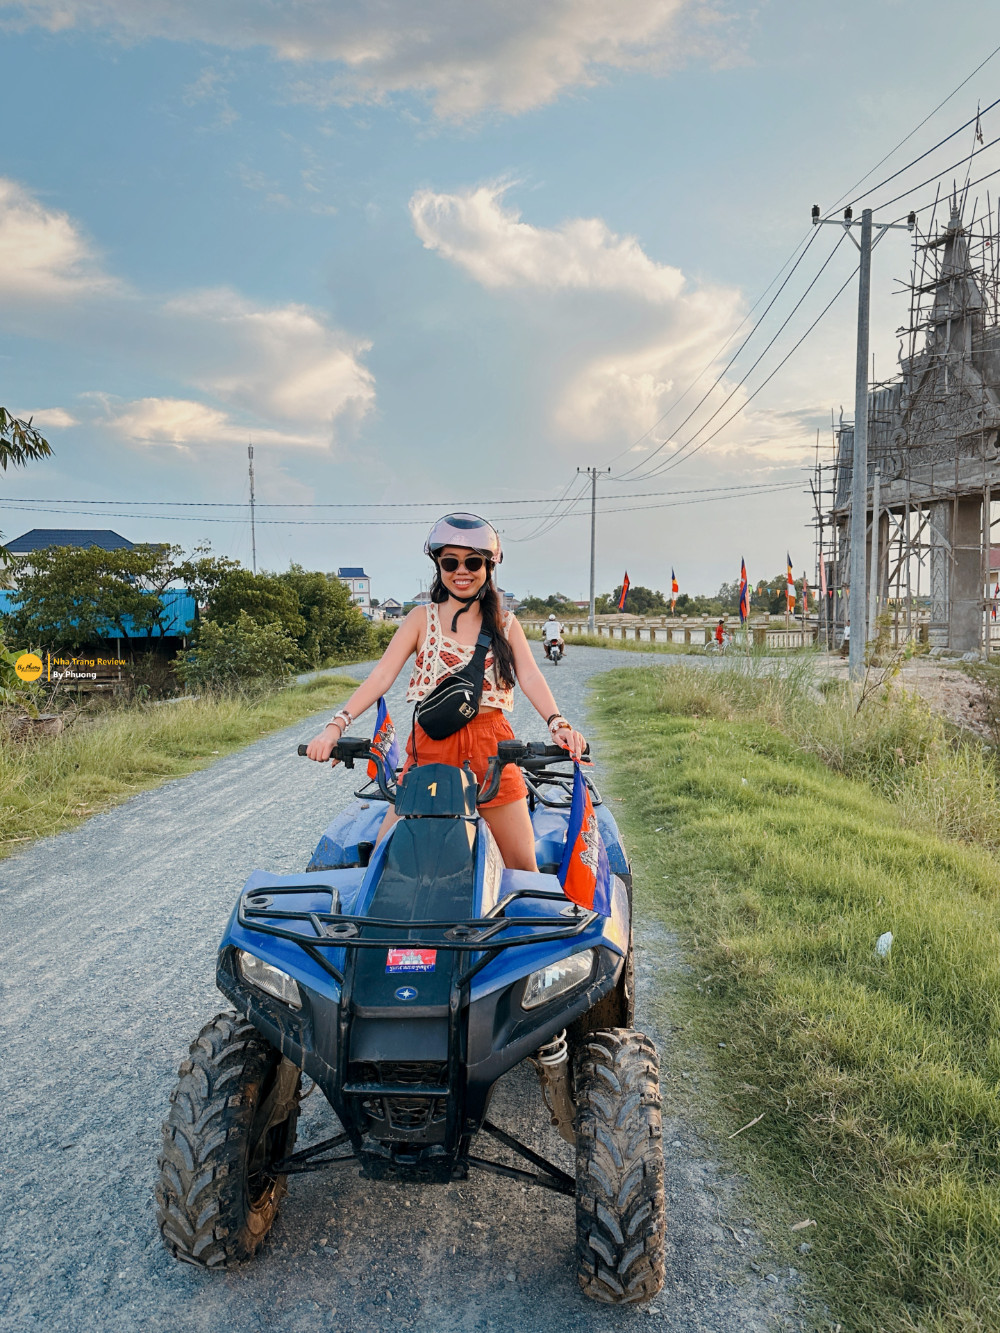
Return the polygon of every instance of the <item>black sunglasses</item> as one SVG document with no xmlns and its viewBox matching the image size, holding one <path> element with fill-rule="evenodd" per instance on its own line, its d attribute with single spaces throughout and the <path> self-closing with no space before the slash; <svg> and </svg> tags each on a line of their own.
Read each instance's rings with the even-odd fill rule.
<svg viewBox="0 0 1000 1333">
<path fill-rule="evenodd" d="M 439 567 L 445 572 L 454 573 L 463 565 L 467 572 L 476 573 L 487 563 L 483 556 L 473 554 L 461 560 L 453 556 L 442 556 L 438 558 Z"/>
</svg>

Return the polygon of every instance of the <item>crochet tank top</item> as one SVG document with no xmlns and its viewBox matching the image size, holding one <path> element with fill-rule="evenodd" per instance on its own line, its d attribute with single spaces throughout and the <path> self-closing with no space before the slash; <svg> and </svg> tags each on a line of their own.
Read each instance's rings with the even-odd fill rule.
<svg viewBox="0 0 1000 1333">
<path fill-rule="evenodd" d="M 426 608 L 427 616 L 427 629 L 423 642 L 416 655 L 413 670 L 406 693 L 406 702 L 416 703 L 424 699 L 442 679 L 469 662 L 474 654 L 474 645 L 463 645 L 446 636 L 442 631 L 437 604 L 429 603 Z M 513 689 L 502 689 L 497 680 L 492 651 L 488 651 L 485 661 L 485 671 L 481 706 L 510 712 L 513 707 Z M 513 617 L 511 612 L 503 612 L 502 629 L 506 636 Z"/>
</svg>

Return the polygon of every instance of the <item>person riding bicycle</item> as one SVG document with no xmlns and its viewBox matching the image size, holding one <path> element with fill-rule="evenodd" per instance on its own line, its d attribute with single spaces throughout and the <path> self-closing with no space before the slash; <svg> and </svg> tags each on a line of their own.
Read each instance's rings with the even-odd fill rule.
<svg viewBox="0 0 1000 1333">
<path fill-rule="evenodd" d="M 562 628 L 554 613 L 550 613 L 542 629 L 545 656 L 549 658 L 552 645 L 558 644 L 561 654 L 565 657 L 565 643 Z"/>
<path fill-rule="evenodd" d="M 398 627 L 379 663 L 334 717 L 307 746 L 308 758 L 324 763 L 347 728 L 389 690 L 411 656 L 415 658 L 406 695 L 407 703 L 420 704 L 446 676 L 470 663 L 480 634 L 489 636 L 480 708 L 474 719 L 443 740 L 433 740 L 415 719 L 407 742 L 405 772 L 417 764 L 437 762 L 462 767 L 467 760 L 480 785 L 499 741 L 515 737 L 506 715 L 512 710 L 515 681 L 546 723 L 552 739 L 575 759 L 581 758 L 587 741 L 560 713 L 550 689 L 531 652 L 521 626 L 510 612 L 503 612 L 493 573 L 502 558 L 501 540 L 492 525 L 474 514 L 452 513 L 434 523 L 423 548 L 436 567 L 428 606 L 415 606 Z M 494 836 L 506 868 L 537 871 L 535 841 L 527 803 L 527 789 L 520 769 L 512 763 L 504 767 L 496 797 L 478 807 Z M 397 819 L 390 806 L 379 834 L 380 841 Z"/>
</svg>

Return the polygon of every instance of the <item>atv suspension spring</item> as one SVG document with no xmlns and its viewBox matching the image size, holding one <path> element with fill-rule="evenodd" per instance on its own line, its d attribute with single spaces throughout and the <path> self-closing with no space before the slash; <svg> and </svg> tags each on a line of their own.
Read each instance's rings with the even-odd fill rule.
<svg viewBox="0 0 1000 1333">
<path fill-rule="evenodd" d="M 547 1067 L 554 1067 L 565 1063 L 568 1059 L 567 1031 L 563 1029 L 549 1042 L 539 1048 L 535 1056 L 539 1065 Z"/>
</svg>

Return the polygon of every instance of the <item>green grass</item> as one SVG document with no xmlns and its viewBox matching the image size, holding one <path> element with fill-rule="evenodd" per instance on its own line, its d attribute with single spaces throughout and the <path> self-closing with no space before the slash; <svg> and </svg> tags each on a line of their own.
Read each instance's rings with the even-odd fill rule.
<svg viewBox="0 0 1000 1333">
<path fill-rule="evenodd" d="M 979 779 L 990 774 L 977 751 L 960 752 L 905 700 L 886 700 L 852 732 L 835 691 L 827 704 L 799 683 L 692 672 L 679 667 L 613 671 L 596 684 L 595 709 L 611 755 L 612 781 L 634 862 L 640 910 L 655 913 L 680 934 L 694 968 L 680 980 L 681 1009 L 713 1074 L 703 1111 L 727 1135 L 763 1112 L 763 1119 L 730 1145 L 761 1195 L 784 1203 L 783 1228 L 796 1218 L 815 1218 L 817 1227 L 787 1238 L 812 1242 L 812 1256 L 790 1260 L 816 1277 L 844 1329 L 900 1333 L 966 1333 L 996 1329 L 1000 1292 L 1000 881 L 991 851 L 923 829 L 910 814 L 946 770 L 945 752 Z M 895 938 L 888 960 L 875 956 L 875 940 L 890 929 Z M 802 717 L 773 716 L 797 696 Z M 930 777 L 908 777 L 921 755 Z"/>
<path fill-rule="evenodd" d="M 357 684 L 345 677 L 324 676 L 259 698 L 228 696 L 119 708 L 77 723 L 59 736 L 26 743 L 0 742 L 0 857 L 20 849 L 25 843 L 75 825 L 91 815 L 160 782 L 198 769 L 270 732 L 326 709 L 345 698 Z"/>
</svg>

